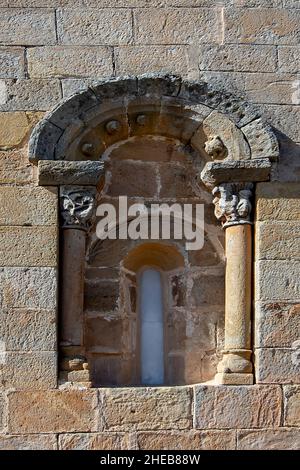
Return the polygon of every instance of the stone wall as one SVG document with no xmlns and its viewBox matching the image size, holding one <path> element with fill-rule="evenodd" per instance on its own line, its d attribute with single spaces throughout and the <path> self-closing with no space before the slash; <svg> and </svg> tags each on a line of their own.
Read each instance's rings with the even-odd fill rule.
<svg viewBox="0 0 300 470">
<path fill-rule="evenodd" d="M 153 449 L 185 448 L 198 449 L 241 449 L 300 448 L 300 390 L 299 329 L 300 297 L 299 194 L 300 190 L 299 111 L 299 39 L 300 3 L 293 0 L 231 0 L 227 2 L 196 0 L 0 0 L 0 284 L 0 449 L 47 448 L 74 449 L 130 448 Z M 57 330 L 58 223 L 57 221 L 57 188 L 36 186 L 36 167 L 28 162 L 27 142 L 32 128 L 48 110 L 73 93 L 105 77 L 154 71 L 180 73 L 183 77 L 204 79 L 246 96 L 251 102 L 257 104 L 276 129 L 280 140 L 280 161 L 274 167 L 270 182 L 256 185 L 255 263 L 253 313 L 256 385 L 251 386 L 217 386 L 209 384 L 182 387 L 72 390 L 58 389 Z"/>
</svg>

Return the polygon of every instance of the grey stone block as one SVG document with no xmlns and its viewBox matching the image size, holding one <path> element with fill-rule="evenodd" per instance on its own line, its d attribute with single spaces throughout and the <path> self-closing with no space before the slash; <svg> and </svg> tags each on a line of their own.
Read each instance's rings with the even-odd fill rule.
<svg viewBox="0 0 300 470">
<path fill-rule="evenodd" d="M 131 10 L 127 9 L 106 9 L 98 8 L 94 9 L 85 7 L 81 8 L 59 10 L 57 15 L 58 27 L 58 33 L 59 39 L 62 44 L 82 45 L 127 45 L 131 42 L 133 33 L 132 28 Z"/>
<path fill-rule="evenodd" d="M 0 295 L 0 306 L 8 308 L 35 308 L 50 309 L 56 308 L 57 300 L 57 272 L 56 268 L 32 267 L 33 268 L 17 267 L 0 268 L 0 284 L 1 288 Z"/>
<path fill-rule="evenodd" d="M 1 9 L 0 22 L 0 44 L 27 45 L 31 45 L 56 44 L 55 16 L 54 9 L 40 8 L 36 9 L 24 8 L 8 8 L 6 9 Z"/>
<path fill-rule="evenodd" d="M 77 161 L 60 162 L 52 161 L 44 161 L 40 160 L 38 166 L 38 172 L 39 170 L 38 179 L 39 185 L 97 185 L 102 175 L 104 177 L 104 162 L 98 161 L 89 161 L 85 162 Z"/>
<path fill-rule="evenodd" d="M 32 132 L 29 142 L 29 159 L 31 162 L 35 162 L 39 160 L 49 160 L 54 159 L 55 149 L 57 142 L 63 133 L 62 129 L 49 122 L 47 119 L 43 119 L 43 120 L 39 122 Z"/>
<path fill-rule="evenodd" d="M 60 101 L 62 95 L 59 80 L 53 79 L 47 80 L 31 79 L 25 80 L 21 79 L 16 81 L 16 80 L 0 80 L 0 111 L 16 111 L 20 110 L 31 111 L 29 110 L 38 111 L 47 111 L 50 109 Z"/>
<path fill-rule="evenodd" d="M 20 47 L 0 47 L 0 78 L 24 78 L 24 53 L 25 49 Z"/>
<path fill-rule="evenodd" d="M 215 161 L 207 162 L 201 174 L 201 178 L 205 185 L 212 187 L 219 183 L 228 182 L 247 182 L 268 181 L 270 176 L 271 166 L 269 159 L 262 159 L 251 160 L 231 161 L 233 160 Z"/>
</svg>

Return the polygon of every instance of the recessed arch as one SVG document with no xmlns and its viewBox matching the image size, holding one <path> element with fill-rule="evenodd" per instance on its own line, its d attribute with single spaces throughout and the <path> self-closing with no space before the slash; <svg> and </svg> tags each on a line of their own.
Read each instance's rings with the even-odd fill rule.
<svg viewBox="0 0 300 470">
<path fill-rule="evenodd" d="M 228 92 L 203 81 L 189 81 L 175 75 L 148 74 L 136 77 L 110 78 L 63 101 L 40 121 L 33 131 L 29 144 L 29 160 L 35 163 L 41 160 L 99 160 L 106 149 L 117 142 L 138 135 L 160 135 L 177 139 L 203 153 L 210 160 L 216 157 L 214 149 L 208 148 L 207 152 L 203 152 L 204 142 L 217 135 L 228 150 L 226 160 L 241 160 L 257 158 L 277 159 L 279 153 L 277 140 L 270 126 L 264 121 L 258 108 L 250 104 L 242 97 L 237 97 Z"/>
<path fill-rule="evenodd" d="M 198 178 L 200 190 L 195 192 L 198 198 L 204 185 L 211 189 L 215 186 L 213 202 L 210 194 L 203 195 L 205 204 L 210 205 L 212 201 L 216 206 L 215 214 L 227 230 L 233 225 L 251 224 L 251 191 L 253 182 L 269 180 L 272 165 L 279 155 L 278 142 L 272 129 L 265 121 L 258 108 L 251 105 L 242 98 L 236 97 L 205 82 L 185 80 L 178 76 L 152 74 L 143 76 L 108 79 L 62 102 L 35 127 L 29 143 L 29 160 L 39 166 L 39 184 L 63 186 L 59 192 L 62 199 L 70 194 L 69 187 L 77 186 L 76 191 L 89 197 L 91 213 L 99 191 L 99 177 L 104 175 L 104 156 L 120 145 L 126 145 L 133 141 L 163 139 L 178 143 L 190 151 L 193 181 Z M 125 378 L 118 379 L 114 384 L 135 383 L 130 364 L 133 354 L 126 328 L 134 329 L 134 324 L 130 324 L 127 317 L 136 315 L 135 299 L 130 290 L 134 291 L 134 280 L 129 277 L 127 295 L 130 305 L 128 312 L 124 310 L 117 293 L 117 281 L 113 278 L 104 278 L 101 266 L 89 266 L 91 279 L 87 279 L 86 302 L 84 307 L 82 283 L 83 264 L 90 261 L 85 257 L 87 236 L 92 220 L 87 221 L 85 207 L 75 202 L 68 207 L 75 208 L 64 225 L 65 259 L 74 260 L 74 254 L 70 248 L 81 230 L 80 240 L 82 256 L 78 257 L 74 277 L 77 272 L 80 295 L 77 311 L 78 341 L 69 340 L 69 351 L 63 354 L 78 354 L 77 347 L 93 366 L 94 384 L 111 383 L 111 369 L 120 370 L 116 357 L 121 357 Z M 195 327 L 196 334 L 182 338 L 182 326 L 170 335 L 170 344 L 189 343 L 184 358 L 181 350 L 172 351 L 169 384 L 177 383 L 177 371 L 182 370 L 182 383 L 192 383 L 199 380 L 211 380 L 216 368 L 217 352 L 214 342 L 217 335 L 211 335 L 212 343 L 207 344 L 207 334 L 202 339 L 202 333 L 217 328 L 224 307 L 223 288 L 215 287 L 213 316 L 209 306 L 210 300 L 205 293 L 213 281 L 223 286 L 223 266 L 218 266 L 214 257 L 212 267 L 199 268 L 197 275 L 192 265 L 187 283 L 181 273 L 172 274 L 172 292 L 174 303 L 169 319 L 172 326 L 174 313 L 180 326 L 186 301 L 190 308 L 190 317 L 186 319 L 186 332 L 190 331 L 190 321 Z M 230 350 L 218 370 L 224 383 L 252 383 L 249 340 L 251 331 L 248 327 L 246 336 L 241 339 L 238 352 Z M 97 315 L 107 322 L 114 321 L 123 337 L 126 354 L 121 351 L 119 342 L 114 344 L 110 324 L 102 345 L 96 344 L 94 319 L 104 328 Z M 247 311 L 240 311 L 240 324 L 250 325 L 250 300 L 247 296 Z M 110 361 L 104 364 L 101 358 L 93 364 L 94 354 L 109 354 Z M 82 317 L 84 308 L 88 324 L 85 328 L 85 339 L 82 345 Z M 242 245 L 247 231 L 251 247 L 250 225 L 239 233 Z M 95 313 L 94 308 L 100 297 L 104 302 L 103 311 Z M 156 255 L 157 268 L 164 257 L 158 248 Z M 140 266 L 129 259 L 130 271 L 134 272 Z M 209 226 L 215 239 L 217 235 L 217 229 L 212 222 Z M 248 286 L 251 270 L 247 264 L 245 268 Z M 127 193 L 119 188 L 110 198 Z M 151 190 L 149 195 L 130 194 L 134 197 L 152 197 Z M 71 318 L 75 312 L 66 301 Z M 228 378 L 226 374 L 228 369 L 236 373 Z M 66 268 L 62 278 L 67 278 L 70 273 Z M 200 158 L 201 164 L 197 165 L 196 153 Z M 153 257 L 146 264 L 153 265 Z M 136 177 L 133 171 L 128 179 Z M 211 326 L 205 325 L 209 317 Z M 146 181 L 145 171 L 141 179 Z M 174 182 L 168 177 L 171 187 Z M 194 259 L 196 265 L 202 261 Z M 197 348 L 193 340 L 197 337 Z M 153 196 L 160 196 L 159 190 Z M 225 333 L 230 331 L 225 325 Z M 201 311 L 198 319 L 198 306 Z M 114 272 L 106 271 L 113 276 Z"/>
</svg>

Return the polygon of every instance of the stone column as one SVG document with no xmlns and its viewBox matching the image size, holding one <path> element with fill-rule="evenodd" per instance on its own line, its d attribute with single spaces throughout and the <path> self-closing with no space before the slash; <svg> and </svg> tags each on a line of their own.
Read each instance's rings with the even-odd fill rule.
<svg viewBox="0 0 300 470">
<path fill-rule="evenodd" d="M 223 227 L 226 231 L 226 265 L 225 288 L 225 342 L 222 361 L 218 365 L 218 372 L 215 379 L 217 384 L 253 384 L 253 378 L 251 356 L 251 277 L 252 255 L 252 233 L 251 210 L 252 183 L 224 183 L 214 188 L 213 193 L 216 198 L 212 201 L 215 205 L 215 215 L 222 223 Z"/>
<path fill-rule="evenodd" d="M 84 382 L 89 381 L 88 367 L 83 348 L 83 313 L 84 291 L 84 271 L 86 244 L 86 234 L 92 222 L 95 210 L 95 199 L 96 189 L 92 187 L 62 186 L 60 189 L 60 202 L 62 226 L 62 268 L 61 315 L 61 345 L 65 353 L 64 363 L 65 377 L 68 381 L 76 381 Z M 67 351 L 70 351 L 69 356 Z"/>
</svg>

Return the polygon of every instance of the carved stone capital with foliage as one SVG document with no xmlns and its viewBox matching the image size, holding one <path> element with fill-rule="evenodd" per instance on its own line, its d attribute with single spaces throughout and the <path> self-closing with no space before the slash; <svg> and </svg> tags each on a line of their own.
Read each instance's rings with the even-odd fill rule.
<svg viewBox="0 0 300 470">
<path fill-rule="evenodd" d="M 217 219 L 221 221 L 223 227 L 242 224 L 251 223 L 251 218 L 252 206 L 251 202 L 253 186 L 253 183 L 223 183 L 214 188 L 212 192 L 215 197 L 212 202 L 215 206 L 215 215 Z"/>
<path fill-rule="evenodd" d="M 83 230 L 89 230 L 95 215 L 95 201 L 96 189 L 91 187 L 63 186 L 60 190 L 60 210 L 63 228 L 77 228 Z"/>
</svg>

